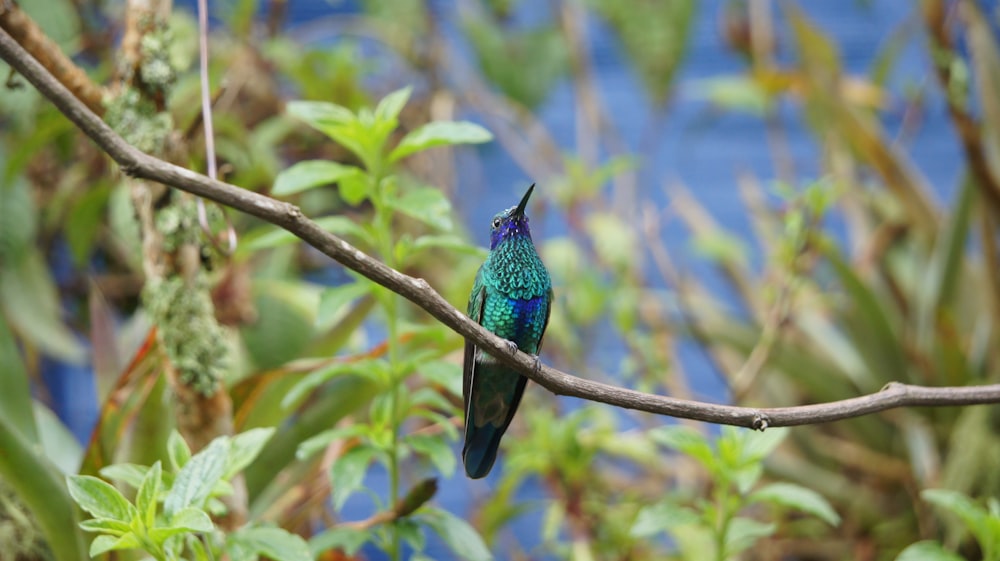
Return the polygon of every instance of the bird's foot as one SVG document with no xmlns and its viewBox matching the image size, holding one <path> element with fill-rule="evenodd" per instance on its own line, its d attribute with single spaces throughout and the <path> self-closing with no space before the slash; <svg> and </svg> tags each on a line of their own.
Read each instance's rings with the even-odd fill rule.
<svg viewBox="0 0 1000 561">
<path fill-rule="evenodd" d="M 540 372 L 542 367 L 540 358 L 538 354 L 534 354 L 529 356 L 531 356 L 533 360 L 533 371 L 536 373 Z"/>
<path fill-rule="evenodd" d="M 519 349 L 517 344 L 513 341 L 509 340 L 504 340 L 507 345 L 509 353 L 512 355 L 516 354 L 516 353 Z"/>
</svg>

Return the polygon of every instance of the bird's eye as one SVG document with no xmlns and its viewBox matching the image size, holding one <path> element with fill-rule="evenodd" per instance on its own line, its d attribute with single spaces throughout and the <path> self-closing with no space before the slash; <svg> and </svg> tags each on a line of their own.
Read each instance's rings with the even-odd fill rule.
<svg viewBox="0 0 1000 561">
<path fill-rule="evenodd" d="M 495 228 L 499 228 L 501 224 L 501 219 L 499 218 L 495 218 L 492 223 L 492 227 Z"/>
</svg>

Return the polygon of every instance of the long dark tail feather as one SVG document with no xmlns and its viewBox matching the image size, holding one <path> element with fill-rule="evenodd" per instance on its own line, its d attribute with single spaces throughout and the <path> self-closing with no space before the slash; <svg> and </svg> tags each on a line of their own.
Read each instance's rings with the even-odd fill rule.
<svg viewBox="0 0 1000 561">
<path fill-rule="evenodd" d="M 466 426 L 465 444 L 463 450 L 463 461 L 468 478 L 478 479 L 486 476 L 490 471 L 496 459 L 499 444 L 506 427 L 501 428 L 491 424 L 480 427 L 470 425 Z"/>
<path fill-rule="evenodd" d="M 527 379 L 508 369 L 499 366 L 477 364 L 475 376 L 481 380 L 475 389 L 470 388 L 470 399 L 474 399 L 471 394 L 482 390 L 482 381 L 488 380 L 507 379 L 513 382 L 513 386 L 506 386 L 511 393 L 508 407 L 501 425 L 488 422 L 480 426 L 475 426 L 474 420 L 476 416 L 474 402 L 467 411 L 465 441 L 462 455 L 467 475 L 474 479 L 485 477 L 490 471 L 496 459 L 498 448 L 502 437 L 508 428 L 522 398 Z M 495 383 L 492 389 L 497 389 Z"/>
</svg>

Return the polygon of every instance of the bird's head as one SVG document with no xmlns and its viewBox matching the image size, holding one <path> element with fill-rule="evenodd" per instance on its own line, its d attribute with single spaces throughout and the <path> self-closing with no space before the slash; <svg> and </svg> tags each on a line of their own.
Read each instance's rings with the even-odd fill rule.
<svg viewBox="0 0 1000 561">
<path fill-rule="evenodd" d="M 523 236 L 530 238 L 530 233 L 528 225 L 528 218 L 525 213 L 526 206 L 535 186 L 533 183 L 522 198 L 518 205 L 496 214 L 493 218 L 491 224 L 491 250 L 496 248 L 503 241 Z"/>
</svg>

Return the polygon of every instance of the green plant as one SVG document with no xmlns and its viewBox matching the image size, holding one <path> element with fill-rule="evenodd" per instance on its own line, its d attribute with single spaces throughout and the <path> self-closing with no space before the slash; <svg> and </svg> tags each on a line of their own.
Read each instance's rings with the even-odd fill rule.
<svg viewBox="0 0 1000 561">
<path fill-rule="evenodd" d="M 66 479 L 70 494 L 76 502 L 95 518 L 80 523 L 81 529 L 99 534 L 91 543 L 89 555 L 95 557 L 112 550 L 141 549 L 158 561 L 186 559 L 216 559 L 224 552 L 231 560 L 252 561 L 262 555 L 284 561 L 309 561 L 312 556 L 304 539 L 279 528 L 249 525 L 224 535 L 213 523 L 209 513 L 218 516 L 225 515 L 227 510 L 222 498 L 232 493 L 230 481 L 255 459 L 274 431 L 270 429 L 254 429 L 232 437 L 218 437 L 194 456 L 178 432 L 172 432 L 168 440 L 169 469 L 164 470 L 159 460 L 150 467 L 134 464 L 113 464 L 102 469 L 100 473 L 109 479 L 119 481 L 135 489 L 134 500 L 130 501 L 114 486 L 96 476 L 72 475 Z"/>
<path fill-rule="evenodd" d="M 393 511 L 388 535 L 378 527 L 366 533 L 335 527 L 313 539 L 322 549 L 349 542 L 348 552 L 371 539 L 398 560 L 403 540 L 419 553 L 424 544 L 419 524 L 437 530 L 463 557 L 481 559 L 490 557 L 473 530 L 452 515 L 441 510 L 409 504 L 401 495 L 400 463 L 412 455 L 428 458 L 445 477 L 454 473 L 455 461 L 448 442 L 458 437 L 450 418 L 458 412 L 447 395 L 459 396 L 457 365 L 441 360 L 448 347 L 439 345 L 404 353 L 404 325 L 399 296 L 356 275 L 352 282 L 325 290 L 320 299 L 317 321 L 323 325 L 354 301 L 371 294 L 380 306 L 387 333 L 385 356 L 335 364 L 312 373 L 295 386 L 283 400 L 286 407 L 301 402 L 311 390 L 337 376 L 352 375 L 372 382 L 376 393 L 369 406 L 367 419 L 320 433 L 300 445 L 298 458 L 305 460 L 334 443 L 344 444 L 344 451 L 333 463 L 330 473 L 334 507 L 340 511 L 348 497 L 363 486 L 364 475 L 373 461 L 389 471 L 390 488 L 386 500 L 376 499 L 379 511 Z M 407 133 L 390 149 L 389 139 L 399 125 L 398 117 L 410 95 L 409 87 L 383 97 L 374 110 L 364 107 L 355 112 L 333 103 L 300 101 L 289 104 L 289 112 L 322 132 L 354 155 L 362 166 L 319 160 L 300 162 L 279 175 L 273 193 L 286 196 L 323 185 L 336 184 L 342 201 L 353 207 L 368 202 L 372 209 L 371 221 L 362 224 L 334 217 L 323 224 L 374 251 L 390 268 L 408 267 L 416 256 L 432 248 L 464 248 L 464 242 L 453 234 L 450 203 L 440 190 L 419 184 L 398 173 L 395 166 L 404 158 L 431 147 L 486 142 L 492 137 L 484 128 L 469 122 L 430 122 Z M 394 223 L 404 217 L 420 221 L 430 232 L 415 236 L 396 234 Z M 402 433 L 408 420 L 419 420 L 424 424 L 420 432 Z M 422 374 L 413 391 L 401 391 L 414 373 Z M 452 530 L 456 526 L 464 529 L 456 539 Z"/>
<path fill-rule="evenodd" d="M 763 462 L 787 436 L 788 430 L 772 429 L 760 433 L 725 426 L 713 444 L 702 433 L 685 426 L 672 426 L 653 430 L 650 435 L 653 440 L 669 449 L 685 454 L 696 460 L 710 475 L 710 488 L 707 498 L 686 499 L 676 496 L 669 496 L 657 503 L 645 507 L 638 512 L 632 530 L 633 537 L 647 537 L 666 532 L 676 541 L 681 558 L 689 560 L 713 559 L 720 561 L 735 559 L 759 540 L 774 535 L 778 530 L 778 522 L 762 522 L 752 515 L 754 508 L 764 505 L 775 507 L 777 513 L 794 510 L 814 516 L 832 526 L 839 525 L 840 517 L 821 495 L 805 487 L 785 482 L 759 484 L 764 471 Z"/>
<path fill-rule="evenodd" d="M 994 497 L 987 498 L 984 506 L 980 501 L 976 501 L 962 493 L 944 489 L 928 489 L 921 492 L 921 498 L 955 517 L 961 522 L 961 532 L 952 532 L 956 538 L 968 532 L 976 539 L 980 548 L 983 561 L 1000 561 L 1000 502 Z M 939 541 L 933 540 L 924 540 L 908 546 L 896 557 L 896 561 L 962 561 L 963 557 L 954 552 Z M 950 539 L 950 543 L 957 543 L 957 539 Z"/>
</svg>

